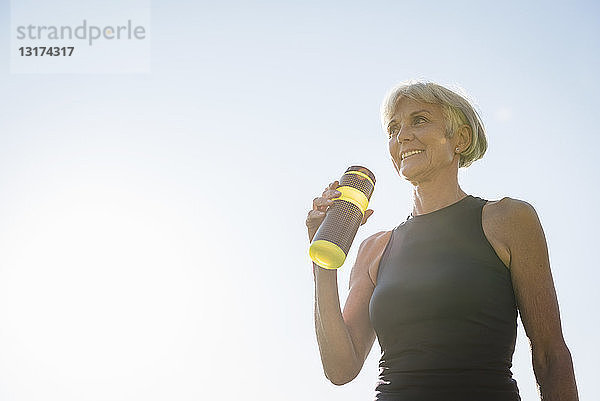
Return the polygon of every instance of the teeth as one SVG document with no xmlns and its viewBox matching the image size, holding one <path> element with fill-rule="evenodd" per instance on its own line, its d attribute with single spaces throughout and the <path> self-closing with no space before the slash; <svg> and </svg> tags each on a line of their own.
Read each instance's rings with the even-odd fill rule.
<svg viewBox="0 0 600 401">
<path fill-rule="evenodd" d="M 415 154 L 423 152 L 422 150 L 417 150 L 408 152 L 402 154 L 401 159 L 403 160 L 407 157 Z"/>
</svg>

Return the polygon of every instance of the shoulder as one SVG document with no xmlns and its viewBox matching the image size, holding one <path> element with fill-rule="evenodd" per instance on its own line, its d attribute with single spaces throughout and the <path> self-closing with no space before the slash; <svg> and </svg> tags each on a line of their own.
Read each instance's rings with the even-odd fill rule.
<svg viewBox="0 0 600 401">
<path fill-rule="evenodd" d="M 387 240 L 393 231 L 381 231 L 371 235 L 364 240 L 363 241 L 360 246 L 359 251 L 362 249 L 365 250 L 371 250 L 379 246 L 383 243 L 387 244 Z"/>
<path fill-rule="evenodd" d="M 361 244 L 358 251 L 357 260 L 362 259 L 372 261 L 374 257 L 380 255 L 384 250 L 388 242 L 392 232 L 391 230 L 389 231 L 381 231 L 374 234 L 365 239 Z"/>
<path fill-rule="evenodd" d="M 391 229 L 390 231 L 380 231 L 366 238 L 361 244 L 359 248 L 355 264 L 350 275 L 360 275 L 364 276 L 368 275 L 373 285 L 375 285 L 379 263 L 392 233 Z"/>
<path fill-rule="evenodd" d="M 543 234 L 541 226 L 536 210 L 529 202 L 523 200 L 507 197 L 494 201 L 489 201 L 484 207 L 482 215 L 482 222 L 486 233 L 492 245 L 499 244 L 498 248 L 503 247 L 509 261 L 511 260 L 517 246 Z"/>
<path fill-rule="evenodd" d="M 502 199 L 494 201 L 489 201 L 484 208 L 484 214 L 491 221 L 501 225 L 508 231 L 517 230 L 522 223 L 530 223 L 538 220 L 538 217 L 534 207 L 526 201 L 509 197 L 503 197 Z"/>
</svg>

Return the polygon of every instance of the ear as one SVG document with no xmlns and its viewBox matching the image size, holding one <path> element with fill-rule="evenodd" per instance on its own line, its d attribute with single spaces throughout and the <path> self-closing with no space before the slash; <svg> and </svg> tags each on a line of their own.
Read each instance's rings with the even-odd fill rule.
<svg viewBox="0 0 600 401">
<path fill-rule="evenodd" d="M 466 150 L 471 145 L 472 139 L 472 130 L 470 126 L 465 124 L 458 128 L 455 136 L 457 140 L 456 145 L 460 147 L 461 152 Z"/>
</svg>

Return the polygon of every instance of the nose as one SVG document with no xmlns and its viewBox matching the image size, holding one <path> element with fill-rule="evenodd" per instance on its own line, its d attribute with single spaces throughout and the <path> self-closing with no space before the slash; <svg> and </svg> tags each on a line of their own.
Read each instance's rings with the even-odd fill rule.
<svg viewBox="0 0 600 401">
<path fill-rule="evenodd" d="M 409 132 L 409 130 L 404 127 L 400 127 L 398 130 L 398 131 L 395 136 L 398 143 L 402 143 L 403 142 L 411 139 L 411 135 Z"/>
</svg>

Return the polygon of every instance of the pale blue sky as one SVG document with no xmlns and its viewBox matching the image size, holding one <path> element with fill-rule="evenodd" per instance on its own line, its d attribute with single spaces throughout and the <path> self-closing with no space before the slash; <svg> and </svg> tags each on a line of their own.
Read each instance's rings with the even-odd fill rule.
<svg viewBox="0 0 600 401">
<path fill-rule="evenodd" d="M 491 200 L 508 196 L 528 201 L 536 208 L 547 237 L 566 341 L 572 351 L 582 401 L 595 399 L 600 324 L 597 316 L 599 271 L 594 251 L 600 222 L 597 153 L 600 143 L 597 125 L 600 59 L 600 8 L 595 2 L 428 2 L 381 1 L 369 2 L 214 2 L 152 1 L 150 6 L 151 72 L 146 74 L 10 74 L 9 6 L 3 2 L 0 25 L 4 27 L 0 50 L 0 288 L 0 399 L 9 401 L 144 400 L 254 399 L 363 401 L 373 398 L 380 347 L 376 344 L 356 381 L 337 388 L 324 379 L 313 329 L 313 285 L 304 220 L 314 198 L 350 164 L 364 164 L 376 174 L 377 186 L 370 205 L 376 212 L 358 234 L 347 262 L 339 272 L 342 301 L 345 297 L 350 268 L 360 241 L 375 232 L 395 227 L 411 210 L 411 187 L 395 174 L 379 122 L 379 105 L 388 88 L 401 81 L 420 77 L 464 88 L 478 106 L 487 129 L 489 148 L 485 158 L 460 171 L 460 182 L 465 192 Z M 537 399 L 526 336 L 520 324 L 513 370 L 524 401 Z M 73 8 L 70 18 L 94 18 Z M 113 10 L 115 19 L 129 17 Z"/>
</svg>

